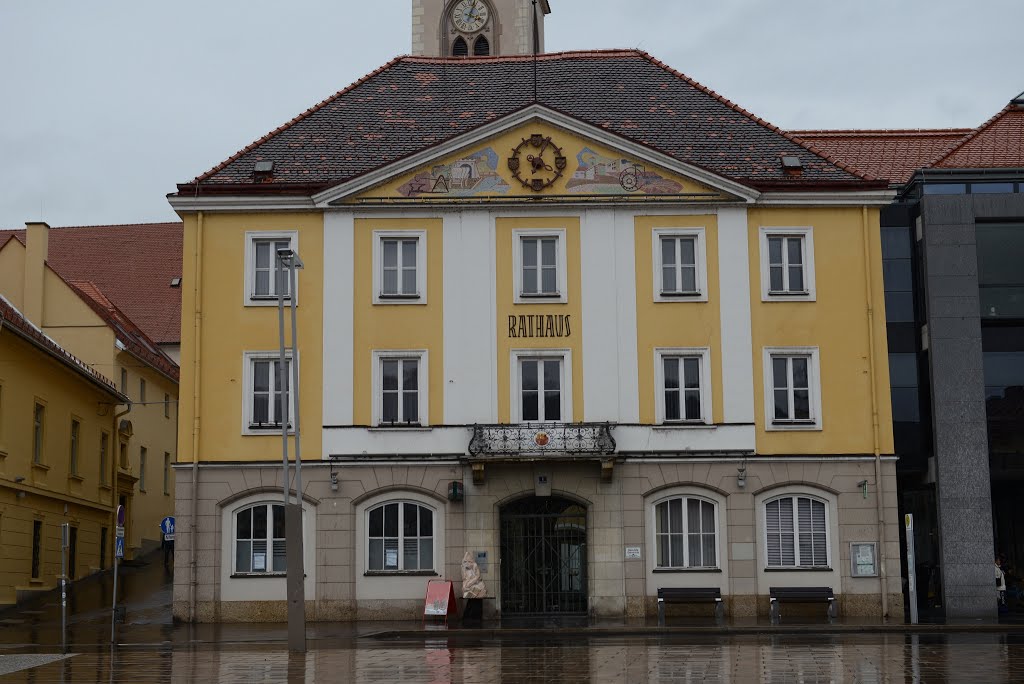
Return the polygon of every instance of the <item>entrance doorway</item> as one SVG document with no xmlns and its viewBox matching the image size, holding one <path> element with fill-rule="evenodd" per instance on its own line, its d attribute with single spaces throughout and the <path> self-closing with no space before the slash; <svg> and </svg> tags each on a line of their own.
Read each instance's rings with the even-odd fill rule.
<svg viewBox="0 0 1024 684">
<path fill-rule="evenodd" d="M 502 508 L 500 514 L 502 614 L 507 615 L 547 615 L 586 614 L 587 607 L 586 507 L 578 503 L 555 497 L 527 497 L 513 502 Z"/>
</svg>

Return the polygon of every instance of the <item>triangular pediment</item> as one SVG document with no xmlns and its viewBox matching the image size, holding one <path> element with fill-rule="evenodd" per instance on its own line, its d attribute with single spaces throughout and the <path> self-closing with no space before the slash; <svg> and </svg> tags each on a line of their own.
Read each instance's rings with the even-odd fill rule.
<svg viewBox="0 0 1024 684">
<path fill-rule="evenodd" d="M 537 105 L 474 130 L 475 131 L 325 191 L 313 199 L 321 206 L 393 203 L 438 203 L 547 201 L 558 202 L 598 201 L 664 201 L 706 203 L 752 201 L 759 194 L 752 189 L 654 151 L 639 144 Z"/>
</svg>

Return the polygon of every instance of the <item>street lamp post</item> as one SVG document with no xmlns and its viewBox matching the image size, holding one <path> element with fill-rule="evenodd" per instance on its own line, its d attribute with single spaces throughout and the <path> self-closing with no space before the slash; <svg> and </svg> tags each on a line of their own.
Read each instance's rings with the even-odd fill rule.
<svg viewBox="0 0 1024 684">
<path fill-rule="evenodd" d="M 304 267 L 297 253 L 291 249 L 281 249 L 277 251 L 278 267 L 275 275 L 278 298 L 280 357 L 278 366 L 277 385 L 280 389 L 279 409 L 282 437 L 282 477 L 285 512 L 287 609 L 289 651 L 306 652 L 302 506 L 301 456 L 296 301 L 296 270 Z M 290 393 L 293 399 L 292 421 L 294 430 L 296 486 L 295 504 L 291 503 L 289 487 L 288 440 L 288 397 Z M 285 268 L 288 273 L 288 289 L 291 312 L 291 334 L 292 352 L 290 365 L 285 344 L 284 301 L 284 289 L 279 279 Z M 291 369 L 291 383 L 288 376 L 289 364 Z"/>
</svg>

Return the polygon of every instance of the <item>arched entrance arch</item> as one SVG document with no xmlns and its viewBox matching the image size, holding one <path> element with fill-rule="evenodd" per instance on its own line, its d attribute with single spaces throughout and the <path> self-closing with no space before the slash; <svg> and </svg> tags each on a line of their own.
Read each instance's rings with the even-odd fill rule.
<svg viewBox="0 0 1024 684">
<path fill-rule="evenodd" d="M 508 503 L 500 509 L 501 579 L 502 615 L 586 614 L 588 608 L 587 593 L 587 509 L 583 504 L 563 498 L 530 496 Z"/>
</svg>

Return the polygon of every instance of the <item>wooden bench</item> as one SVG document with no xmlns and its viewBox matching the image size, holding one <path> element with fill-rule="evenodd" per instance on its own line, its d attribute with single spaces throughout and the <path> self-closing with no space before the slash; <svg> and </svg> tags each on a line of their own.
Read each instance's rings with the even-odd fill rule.
<svg viewBox="0 0 1024 684">
<path fill-rule="evenodd" d="M 810 603 L 822 601 L 827 601 L 828 605 L 827 612 L 827 617 L 833 620 L 836 616 L 835 597 L 832 587 L 770 587 L 770 618 L 773 623 L 777 623 L 781 617 L 780 602 L 785 601 L 793 602 Z"/>
<path fill-rule="evenodd" d="M 664 625 L 664 608 L 666 603 L 715 602 L 715 619 L 720 621 L 724 616 L 724 607 L 720 588 L 658 588 L 658 613 L 659 625 Z"/>
</svg>

